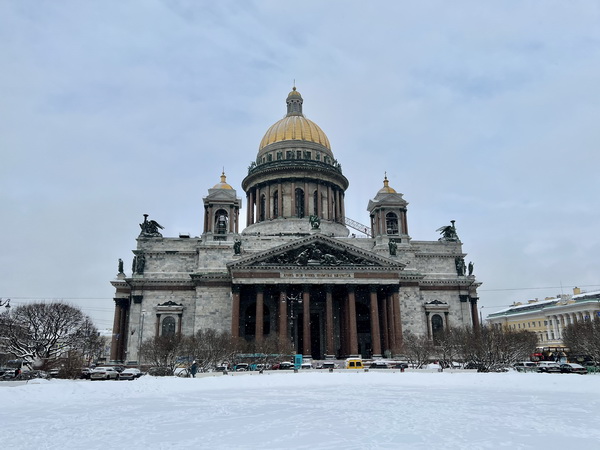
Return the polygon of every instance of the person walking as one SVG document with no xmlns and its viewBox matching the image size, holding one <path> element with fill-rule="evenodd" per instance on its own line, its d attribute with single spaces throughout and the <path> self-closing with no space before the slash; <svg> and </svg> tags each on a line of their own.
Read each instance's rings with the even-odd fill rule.
<svg viewBox="0 0 600 450">
<path fill-rule="evenodd" d="M 198 366 L 195 360 L 194 360 L 191 367 L 191 374 L 194 379 L 197 372 Z"/>
</svg>

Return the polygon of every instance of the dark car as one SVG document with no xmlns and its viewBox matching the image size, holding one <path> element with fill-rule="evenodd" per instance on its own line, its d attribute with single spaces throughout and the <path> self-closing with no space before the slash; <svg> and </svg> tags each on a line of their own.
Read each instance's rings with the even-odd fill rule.
<svg viewBox="0 0 600 450">
<path fill-rule="evenodd" d="M 383 361 L 375 361 L 370 364 L 369 369 L 387 369 L 389 368 L 388 363 L 387 363 Z"/>
<path fill-rule="evenodd" d="M 281 362 L 279 365 L 279 370 L 291 370 L 295 368 L 295 367 L 294 363 L 288 362 Z"/>
<path fill-rule="evenodd" d="M 80 372 L 80 378 L 83 379 L 90 379 L 90 376 L 93 369 L 89 368 L 82 368 Z"/>
<path fill-rule="evenodd" d="M 408 367 L 408 363 L 400 362 L 398 363 L 393 363 L 391 366 L 391 368 L 398 369 L 407 369 Z"/>
<path fill-rule="evenodd" d="M 588 372 L 586 368 L 579 364 L 573 363 L 566 363 L 560 365 L 560 369 L 561 373 L 568 373 L 587 374 L 587 371 Z"/>
</svg>

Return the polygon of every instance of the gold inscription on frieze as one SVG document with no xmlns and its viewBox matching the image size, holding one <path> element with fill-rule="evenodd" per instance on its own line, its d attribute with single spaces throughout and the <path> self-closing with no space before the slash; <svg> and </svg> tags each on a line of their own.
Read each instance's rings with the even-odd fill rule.
<svg viewBox="0 0 600 450">
<path fill-rule="evenodd" d="M 281 273 L 282 278 L 353 278 L 353 274 L 349 273 Z"/>
</svg>

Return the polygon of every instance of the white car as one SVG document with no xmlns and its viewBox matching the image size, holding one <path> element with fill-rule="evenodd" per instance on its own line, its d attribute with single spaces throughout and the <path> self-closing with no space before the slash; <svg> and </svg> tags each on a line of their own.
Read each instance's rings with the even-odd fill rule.
<svg viewBox="0 0 600 450">
<path fill-rule="evenodd" d="M 547 373 L 560 373 L 561 371 L 560 366 L 557 362 L 547 361 L 541 361 L 538 363 L 537 370 L 538 372 Z"/>
<path fill-rule="evenodd" d="M 121 380 L 133 380 L 142 376 L 142 373 L 139 369 L 135 368 L 129 368 L 124 370 L 119 374 L 118 379 Z"/>
<path fill-rule="evenodd" d="M 97 367 L 91 372 L 90 376 L 90 380 L 107 380 L 112 379 L 117 380 L 119 373 L 112 367 Z"/>
</svg>

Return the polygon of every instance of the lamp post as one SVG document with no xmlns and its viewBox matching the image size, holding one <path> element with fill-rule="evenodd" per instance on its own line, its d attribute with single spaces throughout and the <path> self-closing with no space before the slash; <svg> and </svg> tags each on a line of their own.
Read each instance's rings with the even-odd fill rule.
<svg viewBox="0 0 600 450">
<path fill-rule="evenodd" d="M 296 350 L 297 339 L 297 335 L 296 330 L 294 327 L 294 321 L 298 317 L 295 310 L 295 306 L 302 304 L 302 294 L 296 295 L 287 295 L 284 301 L 288 303 L 289 315 L 289 327 L 290 339 Z"/>
</svg>

